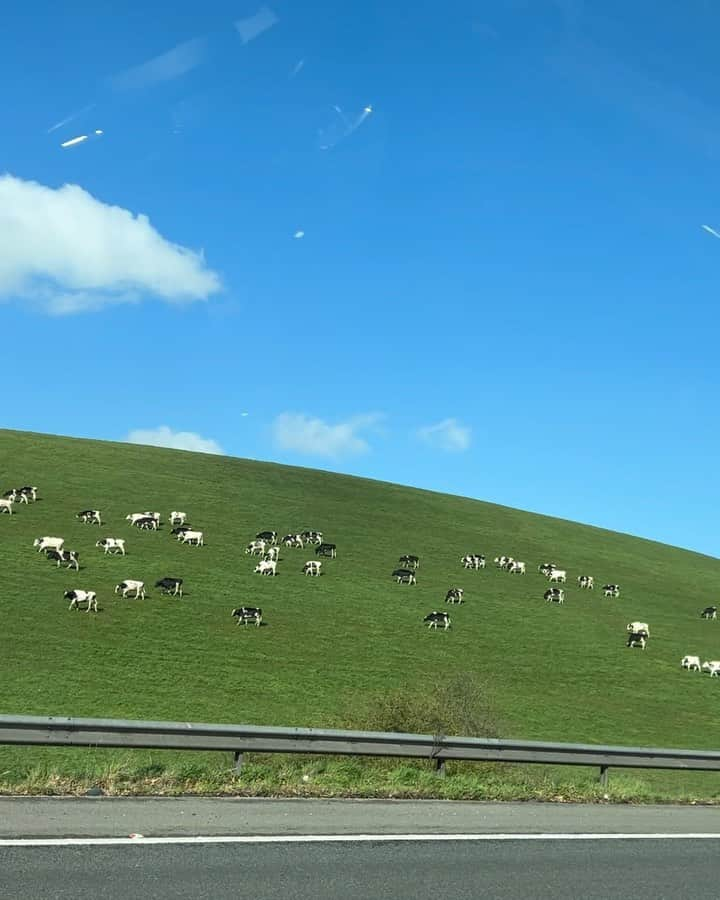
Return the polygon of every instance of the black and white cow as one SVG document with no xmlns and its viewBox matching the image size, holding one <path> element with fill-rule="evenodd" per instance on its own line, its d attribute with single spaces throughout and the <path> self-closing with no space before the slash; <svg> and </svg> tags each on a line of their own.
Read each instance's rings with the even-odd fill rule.
<svg viewBox="0 0 720 900">
<path fill-rule="evenodd" d="M 507 556 L 500 556 L 495 558 L 494 557 L 494 562 L 497 567 L 503 569 L 508 569 L 515 561 L 513 557 Z"/>
<path fill-rule="evenodd" d="M 412 585 L 416 584 L 416 576 L 413 570 L 405 568 L 399 568 L 393 571 L 392 575 L 396 580 L 398 584 L 408 584 Z"/>
<path fill-rule="evenodd" d="M 264 531 L 256 534 L 256 540 L 264 541 L 268 544 L 273 545 L 277 544 L 277 532 L 273 531 Z"/>
<path fill-rule="evenodd" d="M 486 568 L 486 557 L 480 554 L 467 554 L 461 558 L 461 563 L 465 569 L 472 569 L 477 570 Z"/>
<path fill-rule="evenodd" d="M 607 584 L 603 586 L 604 597 L 619 597 L 620 591 L 620 586 L 616 584 Z"/>
<path fill-rule="evenodd" d="M 84 510 L 76 514 L 76 518 L 80 519 L 85 524 L 93 524 L 102 525 L 100 510 Z"/>
<path fill-rule="evenodd" d="M 309 530 L 304 530 L 306 531 L 301 532 L 300 537 L 305 543 L 320 544 L 323 542 L 323 536 L 322 532 Z"/>
<path fill-rule="evenodd" d="M 335 558 L 336 556 L 336 545 L 332 543 L 322 543 L 317 546 L 315 551 L 317 555 L 326 557 Z"/>
<path fill-rule="evenodd" d="M 565 570 L 554 568 L 547 573 L 547 579 L 551 582 L 565 583 L 567 579 L 567 571 Z"/>
<path fill-rule="evenodd" d="M 323 573 L 321 573 L 322 562 L 317 560 L 310 560 L 305 563 L 302 570 L 304 575 L 308 576 L 319 576 Z"/>
<path fill-rule="evenodd" d="M 701 618 L 712 619 L 717 619 L 717 606 L 710 606 L 705 608 L 701 614 Z"/>
<path fill-rule="evenodd" d="M 37 486 L 32 486 L 27 485 L 17 489 L 20 496 L 21 501 L 26 503 L 30 500 L 35 501 L 37 500 Z"/>
<path fill-rule="evenodd" d="M 237 625 L 246 625 L 253 623 L 258 627 L 260 627 L 262 623 L 262 609 L 255 607 L 241 607 L 239 608 L 233 609 L 231 616 L 237 618 Z"/>
<path fill-rule="evenodd" d="M 245 553 L 250 555 L 263 554 L 266 548 L 266 542 L 263 540 L 253 540 L 247 545 L 245 549 Z"/>
<path fill-rule="evenodd" d="M 81 603 L 87 603 L 87 612 L 93 611 L 97 613 L 97 601 L 96 592 L 77 589 L 64 592 L 64 598 L 70 600 L 69 609 L 79 609 Z"/>
<path fill-rule="evenodd" d="M 67 568 L 73 568 L 77 571 L 79 571 L 79 552 L 72 550 L 62 550 L 58 551 L 54 550 L 49 550 L 46 555 L 49 560 L 56 562 L 56 567 L 60 567 L 61 564 L 65 564 Z"/>
<path fill-rule="evenodd" d="M 546 602 L 556 602 L 562 604 L 564 603 L 564 589 L 555 587 L 547 589 L 542 596 Z"/>
<path fill-rule="evenodd" d="M 170 534 L 176 537 L 184 532 L 193 530 L 195 527 L 190 524 L 183 524 L 178 526 L 171 529 Z"/>
<path fill-rule="evenodd" d="M 125 540 L 123 539 L 109 537 L 97 541 L 95 546 L 104 550 L 104 555 L 111 553 L 121 553 L 124 557 L 125 553 Z"/>
<path fill-rule="evenodd" d="M 445 631 L 451 627 L 451 622 L 449 613 L 441 611 L 434 611 L 423 617 L 423 622 L 427 622 L 430 629 L 436 629 L 441 625 Z"/>
<path fill-rule="evenodd" d="M 542 564 L 538 566 L 538 571 L 547 577 L 549 576 L 550 571 L 559 568 L 556 564 L 551 562 L 547 562 Z"/>
<path fill-rule="evenodd" d="M 462 604 L 464 601 L 463 596 L 465 591 L 461 588 L 452 588 L 447 591 L 445 601 L 446 603 L 455 604 Z"/>
<path fill-rule="evenodd" d="M 156 518 L 149 516 L 144 516 L 136 520 L 132 523 L 138 528 L 144 530 L 158 530 L 159 526 L 158 520 Z"/>
<path fill-rule="evenodd" d="M 628 632 L 627 642 L 626 646 L 629 648 L 631 647 L 640 646 L 643 651 L 646 647 L 649 637 L 648 633 L 643 630 Z"/>
<path fill-rule="evenodd" d="M 577 582 L 580 588 L 585 589 L 594 590 L 594 580 L 593 576 L 582 575 L 578 577 Z"/>
<path fill-rule="evenodd" d="M 127 598 L 128 594 L 134 591 L 134 599 L 145 598 L 145 589 L 144 582 L 137 580 L 124 580 L 115 586 L 114 593 L 121 593 L 122 599 Z"/>
<path fill-rule="evenodd" d="M 304 543 L 303 539 L 300 534 L 288 534 L 283 537 L 281 542 L 284 546 L 289 547 L 298 547 L 302 549 L 304 548 Z"/>
<path fill-rule="evenodd" d="M 399 565 L 405 568 L 416 570 L 419 566 L 419 557 L 415 555 L 407 554 L 400 557 L 398 561 Z"/>
<path fill-rule="evenodd" d="M 163 594 L 178 596 L 182 598 L 183 594 L 183 578 L 165 577 L 155 582 L 155 588 L 160 588 Z"/>
</svg>

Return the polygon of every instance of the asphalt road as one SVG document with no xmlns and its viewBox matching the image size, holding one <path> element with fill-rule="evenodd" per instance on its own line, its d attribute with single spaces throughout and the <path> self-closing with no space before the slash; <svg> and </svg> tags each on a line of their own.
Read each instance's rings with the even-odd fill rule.
<svg viewBox="0 0 720 900">
<path fill-rule="evenodd" d="M 718 854 L 720 840 L 629 840 L 461 842 L 269 844 L 147 845 L 0 848 L 0 897 L 4 900 L 50 898 L 79 900 L 192 898 L 272 900 L 407 900 L 490 898 L 552 898 L 558 900 L 629 898 L 636 900 L 676 900 L 683 897 L 716 900 L 720 892 Z"/>
<path fill-rule="evenodd" d="M 429 834 L 545 833 L 552 832 L 595 833 L 675 833 L 720 832 L 720 810 L 714 807 L 569 804 L 414 801 L 277 800 L 233 798 L 146 798 L 142 799 L 108 798 L 51 799 L 0 798 L 0 838 L 47 837 L 126 837 L 131 833 L 160 836 L 203 835 L 315 835 L 424 833 Z"/>
</svg>

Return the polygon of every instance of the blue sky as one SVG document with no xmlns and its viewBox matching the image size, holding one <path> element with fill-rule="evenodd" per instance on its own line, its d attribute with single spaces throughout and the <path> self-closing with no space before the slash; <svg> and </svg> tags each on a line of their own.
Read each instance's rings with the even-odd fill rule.
<svg viewBox="0 0 720 900">
<path fill-rule="evenodd" d="M 720 154 L 720 111 L 716 106 L 718 9 L 700 0 L 685 4 L 520 0 L 433 3 L 209 2 L 202 4 L 95 4 L 14 4 L 0 36 L 0 90 L 3 112 L 0 177 L 0 320 L 3 324 L 4 426 L 115 440 L 131 438 L 341 471 L 461 494 L 626 531 L 718 555 L 716 520 L 720 489 L 715 473 L 718 314 L 715 294 L 720 266 L 720 230 L 717 177 Z M 89 140 L 64 148 L 60 144 L 84 134 Z"/>
</svg>

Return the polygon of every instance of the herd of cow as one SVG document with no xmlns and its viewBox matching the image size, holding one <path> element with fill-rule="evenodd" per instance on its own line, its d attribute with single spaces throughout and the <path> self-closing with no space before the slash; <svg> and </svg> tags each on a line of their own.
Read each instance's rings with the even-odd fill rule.
<svg viewBox="0 0 720 900">
<path fill-rule="evenodd" d="M 79 571 L 79 551 L 65 548 L 64 537 L 44 536 L 33 540 L 33 547 L 56 565 Z M 186 513 L 174 511 L 170 515 L 170 523 L 175 526 L 171 532 L 180 542 L 203 546 L 203 534 L 186 524 Z M 8 489 L 0 498 L 0 512 L 13 513 L 13 506 L 16 502 L 28 504 L 37 500 L 37 486 Z M 64 592 L 64 598 L 70 601 L 69 609 L 85 608 L 87 612 L 98 612 L 96 591 L 83 589 L 72 589 Z M 135 599 L 145 599 L 145 584 L 142 580 L 127 579 L 115 585 L 115 593 L 125 598 L 131 596 Z M 138 528 L 156 530 L 160 527 L 160 513 L 147 512 L 126 515 L 126 520 Z M 156 581 L 154 587 L 164 594 L 183 597 L 183 578 L 167 576 Z M 95 546 L 107 553 L 126 555 L 126 542 L 124 538 L 106 537 L 97 541 Z M 79 512 L 76 516 L 82 523 L 103 526 L 100 510 L 88 509 Z"/>
<path fill-rule="evenodd" d="M 336 544 L 324 542 L 322 532 L 308 530 L 286 535 L 278 541 L 278 533 L 274 531 L 260 531 L 244 550 L 246 554 L 260 557 L 253 571 L 258 574 L 276 576 L 281 545 L 290 548 L 314 547 L 315 556 L 334 559 L 337 553 Z M 45 536 L 34 540 L 33 546 L 55 564 L 79 571 L 79 551 L 64 548 L 64 538 Z M 538 565 L 538 570 L 551 585 L 543 593 L 544 601 L 564 604 L 566 590 L 558 585 L 567 583 L 567 571 L 551 561 Z M 172 511 L 169 517 L 171 532 L 181 543 L 199 547 L 204 545 L 204 532 L 188 524 L 186 512 Z M 0 498 L 0 511 L 12 515 L 14 503 L 27 504 L 37 501 L 37 486 L 24 486 L 6 491 Z M 416 585 L 420 560 L 417 555 L 404 554 L 391 574 L 398 584 Z M 96 591 L 74 589 L 64 592 L 64 598 L 70 601 L 69 609 L 79 609 L 84 606 L 87 611 L 98 612 Z M 628 647 L 646 648 L 650 636 L 648 623 L 631 621 L 626 627 Z M 127 514 L 126 521 L 139 529 L 157 531 L 161 526 L 161 513 L 147 511 Z M 115 585 L 115 594 L 124 598 L 145 599 L 145 583 L 140 580 L 127 579 Z M 239 625 L 253 624 L 259 627 L 264 620 L 261 607 L 243 606 L 231 610 Z M 698 656 L 689 655 L 682 658 L 681 665 L 688 670 L 709 671 L 712 676 L 720 675 L 720 661 L 708 661 L 701 664 Z M 154 587 L 166 595 L 183 597 L 183 578 L 167 576 L 156 581 Z M 526 563 L 509 556 L 497 556 L 493 561 L 496 567 L 511 574 L 526 575 Z M 430 628 L 448 630 L 452 623 L 448 611 L 433 610 L 421 620 Z M 95 546 L 107 553 L 126 555 L 125 538 L 106 537 L 97 541 Z M 481 554 L 466 554 L 459 560 L 466 571 L 486 569 L 486 557 Z M 86 509 L 77 513 L 76 517 L 84 524 L 103 526 L 100 510 Z M 316 558 L 304 562 L 302 574 L 317 577 L 322 574 L 322 561 Z M 445 602 L 452 605 L 464 603 L 464 589 L 452 586 L 446 593 Z M 577 577 L 578 588 L 594 591 L 594 576 L 583 574 Z M 620 596 L 620 585 L 613 583 L 603 585 L 604 596 L 616 598 Z M 708 606 L 700 615 L 706 619 L 717 619 L 717 606 Z"/>
<path fill-rule="evenodd" d="M 391 574 L 398 584 L 417 585 L 417 570 L 419 566 L 419 556 L 407 554 L 399 557 L 398 566 Z M 527 568 L 526 563 L 509 556 L 500 556 L 493 559 L 495 567 L 513 574 L 526 574 Z M 551 583 L 567 583 L 567 571 L 558 567 L 555 563 L 547 562 L 539 565 L 538 570 Z M 441 626 L 446 630 L 452 626 L 449 613 L 435 610 L 426 616 L 423 621 L 428 622 L 428 627 L 436 629 Z M 486 569 L 487 560 L 483 554 L 466 554 L 459 560 L 464 568 L 474 570 Z M 542 598 L 547 602 L 564 603 L 565 595 L 564 589 L 556 586 L 546 589 Z M 452 604 L 462 604 L 464 592 L 462 588 L 453 587 L 447 591 L 445 602 Z M 627 646 L 645 646 L 649 637 L 649 631 L 645 634 L 630 632 L 630 626 Z M 577 579 L 578 586 L 583 589 L 594 590 L 594 577 L 589 575 L 580 575 Z M 604 584 L 603 591 L 606 597 L 620 597 L 620 588 L 618 584 Z"/>
</svg>

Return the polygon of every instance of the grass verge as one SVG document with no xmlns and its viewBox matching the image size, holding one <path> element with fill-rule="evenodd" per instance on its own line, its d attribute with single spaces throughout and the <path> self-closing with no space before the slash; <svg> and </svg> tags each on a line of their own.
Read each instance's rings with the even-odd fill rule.
<svg viewBox="0 0 720 900">
<path fill-rule="evenodd" d="M 202 763 L 163 759 L 161 753 L 140 762 L 131 754 L 107 764 L 89 758 L 69 769 L 40 765 L 22 771 L 0 772 L 0 793 L 7 795 L 36 796 L 84 795 L 89 789 L 100 789 L 109 796 L 220 796 L 290 798 L 442 799 L 446 800 L 647 803 L 720 803 L 720 779 L 712 775 L 668 778 L 662 774 L 621 770 L 611 771 L 608 787 L 599 785 L 597 769 L 558 770 L 551 767 L 510 766 L 502 764 L 447 763 L 445 777 L 441 777 L 428 762 L 315 757 L 246 755 L 240 774 L 233 771 L 231 757 L 224 753 L 222 762 Z"/>
</svg>

